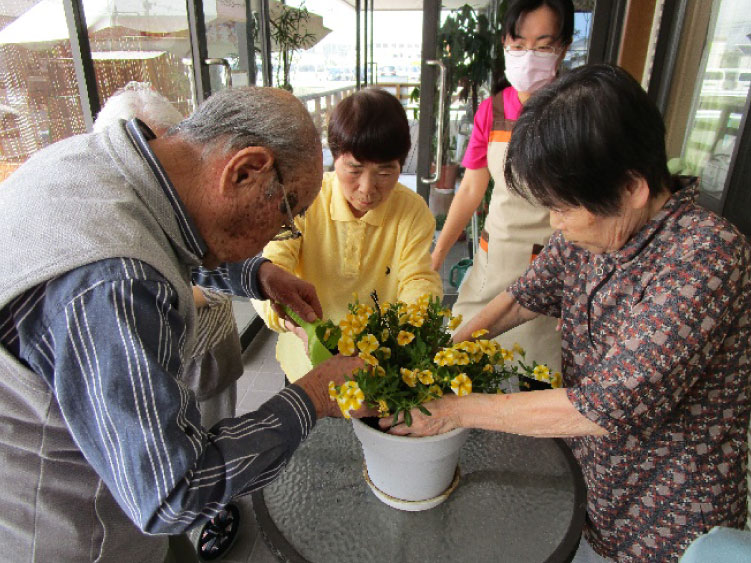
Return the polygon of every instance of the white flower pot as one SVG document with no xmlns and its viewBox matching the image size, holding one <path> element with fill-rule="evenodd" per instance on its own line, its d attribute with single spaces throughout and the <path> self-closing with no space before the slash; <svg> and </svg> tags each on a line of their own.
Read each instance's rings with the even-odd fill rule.
<svg viewBox="0 0 751 563">
<path fill-rule="evenodd" d="M 461 447 L 468 437 L 469 429 L 456 429 L 447 433 L 428 437 L 409 437 L 392 435 L 375 429 L 356 419 L 352 419 L 354 431 L 362 446 L 366 465 L 364 472 L 366 480 L 378 498 L 392 507 L 413 511 L 429 509 L 446 500 L 458 482 L 457 462 Z"/>
</svg>

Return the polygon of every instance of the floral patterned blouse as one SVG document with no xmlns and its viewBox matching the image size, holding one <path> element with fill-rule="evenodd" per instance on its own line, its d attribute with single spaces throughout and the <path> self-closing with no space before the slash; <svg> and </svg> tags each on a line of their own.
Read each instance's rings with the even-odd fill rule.
<svg viewBox="0 0 751 563">
<path fill-rule="evenodd" d="M 588 512 L 584 535 L 599 554 L 621 561 L 676 561 L 694 538 L 717 525 L 743 527 L 746 516 L 746 434 L 751 406 L 751 249 L 746 238 L 725 220 L 696 205 L 697 186 L 682 180 L 663 209 L 617 252 L 596 255 L 567 242 L 558 231 L 527 272 L 508 289 L 519 303 L 530 310 L 562 319 L 563 376 L 569 399 L 582 414 L 608 431 L 606 436 L 571 439 L 570 444 L 582 468 L 588 489 Z"/>
</svg>

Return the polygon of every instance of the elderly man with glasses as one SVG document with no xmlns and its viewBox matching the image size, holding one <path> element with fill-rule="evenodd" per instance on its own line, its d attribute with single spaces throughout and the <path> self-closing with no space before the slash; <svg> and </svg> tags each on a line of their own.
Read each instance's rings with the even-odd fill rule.
<svg viewBox="0 0 751 563">
<path fill-rule="evenodd" d="M 246 494 L 273 481 L 318 418 L 339 415 L 338 407 L 328 400 L 327 385 L 364 365 L 356 358 L 333 358 L 269 400 L 256 411 L 203 429 L 194 397 L 178 380 L 194 346 L 195 309 L 190 283 L 285 304 L 310 321 L 323 312 L 313 287 L 256 255 L 270 239 L 289 236 L 286 226 L 314 200 L 322 182 L 321 146 L 314 126 L 303 105 L 283 90 L 244 88 L 216 93 L 191 116 L 157 138 L 140 120 L 121 121 L 99 133 L 69 138 L 37 153 L 4 182 L 0 194 L 0 242 L 5 250 L 0 268 L 0 474 L 6 488 L 0 499 L 0 544 L 17 559 L 47 561 L 165 561 L 168 534 L 176 534 L 209 520 L 235 496 Z"/>
</svg>

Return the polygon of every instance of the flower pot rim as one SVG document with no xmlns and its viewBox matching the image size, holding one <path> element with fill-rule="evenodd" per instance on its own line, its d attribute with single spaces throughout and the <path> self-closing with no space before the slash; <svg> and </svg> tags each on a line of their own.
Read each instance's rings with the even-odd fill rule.
<svg viewBox="0 0 751 563">
<path fill-rule="evenodd" d="M 447 439 L 469 431 L 469 428 L 456 428 L 448 432 L 430 436 L 405 436 L 395 435 L 380 431 L 373 428 L 367 424 L 356 418 L 351 419 L 353 425 L 357 425 L 362 429 L 367 432 L 387 437 L 394 440 L 404 442 L 418 440 L 424 443 L 434 442 Z"/>
</svg>

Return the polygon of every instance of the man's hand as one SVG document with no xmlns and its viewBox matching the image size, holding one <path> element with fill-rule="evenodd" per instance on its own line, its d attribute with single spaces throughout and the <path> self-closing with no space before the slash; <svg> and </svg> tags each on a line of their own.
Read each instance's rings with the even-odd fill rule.
<svg viewBox="0 0 751 563">
<path fill-rule="evenodd" d="M 440 399 L 428 402 L 423 405 L 431 414 L 430 416 L 423 414 L 419 409 L 415 408 L 410 411 L 412 422 L 411 426 L 407 426 L 404 422 L 404 416 L 403 412 L 399 414 L 397 424 L 390 428 L 393 417 L 384 418 L 379 421 L 380 427 L 392 434 L 399 435 L 429 436 L 448 432 L 461 426 L 457 414 L 457 410 L 459 398 L 453 395 L 446 395 Z"/>
<path fill-rule="evenodd" d="M 302 318 L 310 322 L 322 317 L 322 308 L 315 289 L 313 285 L 289 273 L 270 262 L 266 262 L 259 268 L 258 275 L 259 286 L 264 295 L 272 302 L 272 306 L 282 319 L 288 318 L 279 304 L 286 304 Z"/>
<path fill-rule="evenodd" d="M 317 418 L 330 417 L 342 417 L 338 404 L 330 399 L 328 387 L 330 380 L 339 385 L 345 381 L 345 376 L 352 377 L 356 371 L 365 367 L 365 363 L 361 358 L 336 355 L 317 366 L 296 382 L 308 395 L 315 406 Z M 376 413 L 371 409 L 358 409 L 355 417 L 372 416 Z"/>
</svg>

